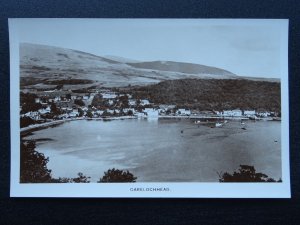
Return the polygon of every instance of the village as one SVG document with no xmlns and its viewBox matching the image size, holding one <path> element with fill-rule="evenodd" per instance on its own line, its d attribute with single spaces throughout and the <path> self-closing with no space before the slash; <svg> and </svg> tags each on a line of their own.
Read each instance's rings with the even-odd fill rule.
<svg viewBox="0 0 300 225">
<path fill-rule="evenodd" d="M 217 111 L 213 110 L 203 111 L 180 107 L 174 104 L 157 104 L 149 99 L 135 99 L 131 94 L 121 93 L 108 89 L 102 89 L 87 89 L 83 92 L 79 92 L 68 90 L 39 90 L 33 89 L 26 92 L 21 92 L 20 117 L 21 123 L 21 127 L 26 127 L 35 124 L 42 124 L 48 122 L 60 120 L 85 118 L 90 119 L 144 118 L 150 119 L 167 118 L 184 118 L 205 119 L 223 118 L 224 119 L 251 119 L 280 120 L 278 112 L 258 111 L 251 109 L 244 110 L 236 109 Z"/>
</svg>

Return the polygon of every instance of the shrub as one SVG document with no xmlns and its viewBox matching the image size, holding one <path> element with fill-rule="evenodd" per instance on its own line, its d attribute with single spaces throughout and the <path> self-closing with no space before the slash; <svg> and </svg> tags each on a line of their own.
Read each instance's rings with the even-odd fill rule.
<svg viewBox="0 0 300 225">
<path fill-rule="evenodd" d="M 90 183 L 89 179 L 91 178 L 84 175 L 80 172 L 79 174 L 78 172 L 78 177 L 74 178 L 59 177 L 58 179 L 52 179 L 52 183 Z"/>
<path fill-rule="evenodd" d="M 20 126 L 21 128 L 26 127 L 30 125 L 37 123 L 32 119 L 30 117 L 24 116 L 25 117 L 21 117 L 20 120 Z"/>
<path fill-rule="evenodd" d="M 97 182 L 100 183 L 109 183 L 109 182 L 113 183 L 130 182 L 136 182 L 137 177 L 133 177 L 135 176 L 127 170 L 127 171 L 120 170 L 113 168 L 114 169 L 110 169 L 106 172 L 104 172 L 104 176 Z"/>
<path fill-rule="evenodd" d="M 49 158 L 44 156 L 45 155 L 35 150 L 36 146 L 35 141 L 22 141 L 21 139 L 21 144 L 20 148 L 21 152 L 20 159 L 21 160 L 20 165 L 20 182 L 23 183 L 89 183 L 90 176 L 89 178 L 82 173 L 78 173 L 78 177 L 74 178 L 60 178 L 56 179 L 52 177 L 51 172 L 47 167 L 47 163 L 49 162 Z"/>
<path fill-rule="evenodd" d="M 226 172 L 222 174 L 219 174 L 220 180 L 219 178 L 219 182 L 278 182 L 282 182 L 280 178 L 278 181 L 274 180 L 276 179 L 270 178 L 265 174 L 261 173 L 256 173 L 254 166 L 244 165 L 240 165 L 240 168 L 232 174 Z"/>
<path fill-rule="evenodd" d="M 20 160 L 21 160 L 20 165 L 20 182 L 23 183 L 44 183 L 51 182 L 51 170 L 47 169 L 47 164 L 49 160 L 49 158 L 44 157 L 44 154 L 40 153 L 35 150 L 35 142 L 33 141 L 28 141 L 26 142 L 21 142 L 21 146 L 20 147 L 21 151 Z"/>
</svg>

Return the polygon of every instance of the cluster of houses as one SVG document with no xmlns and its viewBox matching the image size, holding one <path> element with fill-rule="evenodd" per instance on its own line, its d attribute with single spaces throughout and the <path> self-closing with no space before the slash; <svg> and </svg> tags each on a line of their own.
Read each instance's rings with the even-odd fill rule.
<svg viewBox="0 0 300 225">
<path fill-rule="evenodd" d="M 107 90 L 96 90 L 91 93 L 61 93 L 53 91 L 44 91 L 43 93 L 39 93 L 35 99 L 35 103 L 39 103 L 42 107 L 36 111 L 32 111 L 21 114 L 21 117 L 29 117 L 34 120 L 41 120 L 46 116 L 54 112 L 52 106 L 55 105 L 55 109 L 59 109 L 59 113 L 54 119 L 60 119 L 82 117 L 97 118 L 111 116 L 134 116 L 140 118 L 146 117 L 147 118 L 157 118 L 160 116 L 193 117 L 202 117 L 206 116 L 223 117 L 269 117 L 273 112 L 257 112 L 254 110 L 242 110 L 238 109 L 218 111 L 200 111 L 183 108 L 179 108 L 175 105 L 156 105 L 147 99 L 135 99 L 129 94 L 121 94 Z M 96 95 L 102 99 L 102 102 L 106 104 L 100 107 L 92 104 L 93 100 Z M 120 106 L 120 97 L 125 96 L 127 101 L 126 107 Z"/>
</svg>

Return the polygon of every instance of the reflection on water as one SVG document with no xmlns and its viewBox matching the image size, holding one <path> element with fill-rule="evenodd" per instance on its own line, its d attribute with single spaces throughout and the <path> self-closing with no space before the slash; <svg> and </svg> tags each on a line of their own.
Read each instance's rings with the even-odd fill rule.
<svg viewBox="0 0 300 225">
<path fill-rule="evenodd" d="M 58 126 L 37 131 L 26 138 L 37 139 L 37 150 L 49 157 L 48 168 L 52 169 L 53 177 L 75 177 L 78 172 L 82 172 L 87 175 L 92 177 L 91 181 L 95 182 L 110 168 L 127 169 L 138 177 L 137 181 L 146 182 L 178 182 L 183 181 L 218 182 L 218 172 L 231 172 L 238 168 L 240 164 L 254 165 L 257 170 L 277 179 L 281 177 L 281 157 L 280 122 L 253 122 L 249 121 L 245 124 L 235 121 L 230 121 L 222 127 L 215 128 L 211 126 L 199 125 L 188 119 L 162 119 L 149 121 L 143 119 L 137 120 L 91 121 L 77 121 L 67 122 Z"/>
</svg>

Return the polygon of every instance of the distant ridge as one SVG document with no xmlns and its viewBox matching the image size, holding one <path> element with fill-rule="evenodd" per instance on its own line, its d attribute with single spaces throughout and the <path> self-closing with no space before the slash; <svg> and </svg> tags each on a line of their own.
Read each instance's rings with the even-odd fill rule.
<svg viewBox="0 0 300 225">
<path fill-rule="evenodd" d="M 64 86 L 71 89 L 78 88 L 83 88 L 91 86 L 112 87 L 141 86 L 156 84 L 163 81 L 182 79 L 252 79 L 259 80 L 262 78 L 248 78 L 240 77 L 228 71 L 219 68 L 196 64 L 183 62 L 163 61 L 141 62 L 134 60 L 116 56 L 110 56 L 104 57 L 76 50 L 58 47 L 37 44 L 25 43 L 20 43 L 20 65 L 21 87 L 34 88 L 50 88 L 61 79 L 65 82 Z M 69 82 L 69 87 L 67 80 L 77 79 L 77 82 Z M 81 79 L 84 83 L 79 83 Z"/>
<path fill-rule="evenodd" d="M 236 75 L 228 71 L 219 68 L 202 65 L 197 64 L 180 62 L 168 61 L 153 61 L 149 62 L 131 63 L 126 63 L 136 68 L 151 69 L 159 70 L 164 71 L 171 71 L 184 73 L 191 74 L 209 74 L 213 75 L 214 74 L 232 76 L 236 76 Z"/>
</svg>

